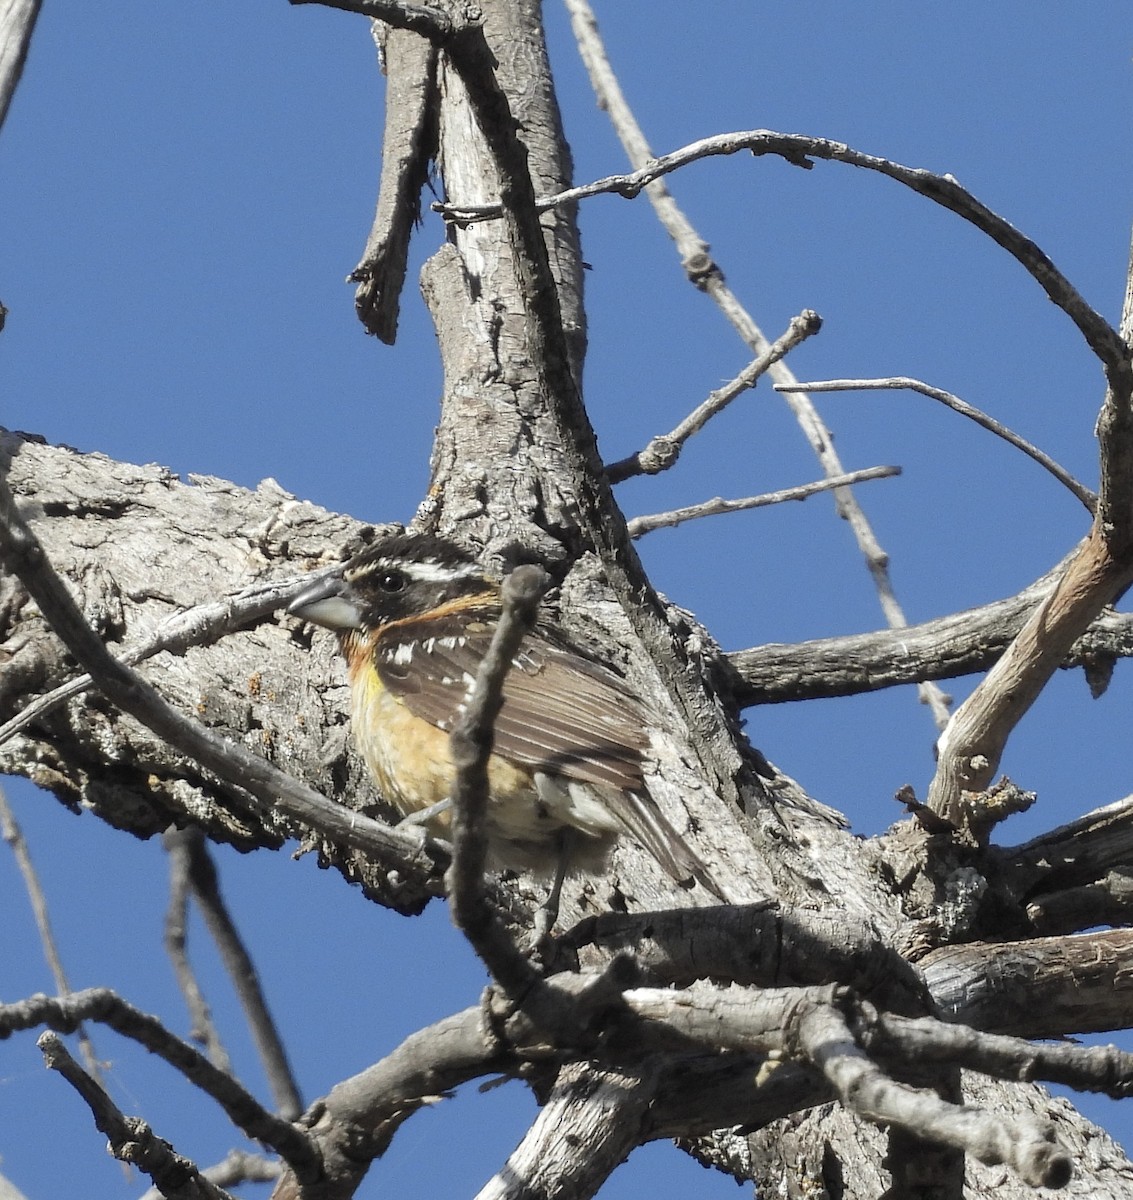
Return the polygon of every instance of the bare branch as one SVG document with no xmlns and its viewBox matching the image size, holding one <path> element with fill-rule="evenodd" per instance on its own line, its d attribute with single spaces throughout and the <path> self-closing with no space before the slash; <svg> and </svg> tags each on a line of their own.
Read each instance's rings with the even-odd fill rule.
<svg viewBox="0 0 1133 1200">
<path fill-rule="evenodd" d="M 735 697 L 742 706 L 854 694 L 929 679 L 948 679 L 988 669 L 1004 651 L 1038 605 L 1052 591 L 1064 564 L 1015 596 L 903 629 L 812 640 L 795 644 L 771 644 L 733 652 L 727 656 L 736 673 Z M 1090 668 L 1095 664 L 1133 655 L 1133 616 L 1107 611 L 1097 618 L 1069 650 L 1061 666 Z"/>
<path fill-rule="evenodd" d="M 917 971 L 880 936 L 875 925 L 841 910 L 815 911 L 769 903 L 700 909 L 679 909 L 648 913 L 607 913 L 583 920 L 560 939 L 563 947 L 575 951 L 594 945 L 606 955 L 633 953 L 641 978 L 656 986 L 684 986 L 704 978 L 725 979 L 745 986 L 822 985 L 836 982 L 852 986 L 856 992 L 895 1012 L 924 1012 L 930 1000 Z"/>
<path fill-rule="evenodd" d="M 187 954 L 188 905 L 191 888 L 189 877 L 190 868 L 188 850 L 184 832 L 171 827 L 162 837 L 168 855 L 170 872 L 170 897 L 165 916 L 163 941 L 190 1017 L 190 1037 L 204 1048 L 210 1062 L 220 1070 L 232 1075 L 232 1065 L 213 1020 L 210 1008 L 198 984 Z"/>
<path fill-rule="evenodd" d="M 943 947 L 930 953 L 918 962 L 932 995 L 937 1014 L 951 1022 L 963 1023 L 983 1030 L 1033 1038 L 1058 1038 L 1080 1033 L 1098 1033 L 1127 1027 L 1133 996 L 1133 933 L 1125 929 L 1061 937 L 1037 938 L 1000 943 L 981 942 Z"/>
<path fill-rule="evenodd" d="M 1093 515 L 1097 502 L 1097 495 L 1084 486 L 1048 455 L 992 417 L 950 393 L 909 377 L 891 377 L 876 379 L 845 379 L 807 382 L 793 385 L 777 385 L 777 391 L 803 391 L 814 393 L 866 390 L 908 390 L 917 392 L 941 403 L 1016 447 L 1043 467 L 1070 491 Z"/>
<path fill-rule="evenodd" d="M 70 1083 L 89 1106 L 96 1126 L 108 1139 L 110 1152 L 121 1161 L 133 1164 L 150 1177 L 161 1194 L 169 1200 L 233 1200 L 230 1195 L 204 1178 L 193 1163 L 175 1152 L 172 1146 L 156 1135 L 143 1120 L 125 1117 L 102 1087 L 87 1074 L 70 1055 L 58 1035 L 49 1032 L 42 1034 L 38 1041 L 48 1068 L 57 1071 Z"/>
<path fill-rule="evenodd" d="M 612 1069 L 583 1062 L 566 1065 L 559 1073 L 547 1102 L 502 1170 L 477 1193 L 477 1200 L 547 1200 L 560 1195 L 594 1196 L 608 1177 L 640 1142 L 642 1127 L 656 1091 L 656 1067 Z"/>
<path fill-rule="evenodd" d="M 355 295 L 355 308 L 365 328 L 389 345 L 395 340 L 410 237 L 420 214 L 420 194 L 427 181 L 430 161 L 436 151 L 436 47 L 409 30 L 393 30 L 384 24 L 376 27 L 380 32 L 382 58 L 387 81 L 379 193 L 374 222 L 361 260 L 349 278 L 358 285 Z"/>
<path fill-rule="evenodd" d="M 461 1011 L 413 1033 L 384 1059 L 338 1084 L 308 1110 L 317 1117 L 307 1132 L 318 1147 L 324 1176 L 343 1184 L 342 1195 L 353 1194 L 343 1181 L 361 1182 L 372 1159 L 384 1154 L 401 1124 L 422 1108 L 437 1103 L 459 1085 L 487 1074 L 512 1070 L 519 1064 L 510 1047 L 486 1024 L 484 1010 L 478 1006 Z M 301 1189 L 292 1171 L 285 1171 L 273 1197 L 298 1197 Z"/>
<path fill-rule="evenodd" d="M 42 0 L 0 0 L 0 127 L 4 122 L 13 96 L 22 74 Z"/>
<path fill-rule="evenodd" d="M 606 467 L 606 475 L 609 482 L 615 484 L 640 474 L 656 474 L 674 465 L 686 441 L 705 426 L 710 419 L 718 414 L 739 395 L 755 386 L 758 381 L 771 367 L 805 339 L 819 332 L 822 322 L 818 314 L 809 309 L 794 317 L 784 334 L 773 343 L 728 384 L 712 393 L 668 434 L 654 437 L 645 448 Z"/>
<path fill-rule="evenodd" d="M 897 1125 L 923 1140 L 961 1150 L 988 1165 L 1008 1164 L 1031 1187 L 1063 1187 L 1074 1173 L 1070 1157 L 1056 1139 L 1052 1125 L 1024 1115 L 1010 1120 L 972 1106 L 950 1104 L 931 1092 L 910 1088 L 889 1078 L 855 1041 L 847 1021 L 835 1005 L 815 1006 L 800 1015 L 796 1034 L 801 1050 L 822 1070 L 848 1109 L 881 1126 Z"/>
<path fill-rule="evenodd" d="M 238 1149 L 233 1149 L 217 1164 L 199 1170 L 200 1176 L 221 1189 L 247 1182 L 271 1182 L 279 1178 L 283 1168 L 277 1160 L 270 1159 Z M 138 1200 L 159 1200 L 161 1193 L 157 1188 L 150 1188 Z"/>
<path fill-rule="evenodd" d="M 486 818 L 489 792 L 488 761 L 492 751 L 494 723 L 503 702 L 502 687 L 524 636 L 534 624 L 540 601 L 550 579 L 541 568 L 528 565 L 515 568 L 503 583 L 501 614 L 487 652 L 478 669 L 459 720 L 455 723 L 450 738 L 451 754 L 456 773 L 453 790 L 453 857 L 447 880 L 453 923 L 463 932 L 504 991 L 514 999 L 523 996 L 538 982 L 538 974 L 516 947 L 484 897 L 483 881 L 488 845 Z"/>
<path fill-rule="evenodd" d="M 789 501 L 802 501 L 814 495 L 834 489 L 868 481 L 901 475 L 901 468 L 894 466 L 879 466 L 859 470 L 807 484 L 755 496 L 731 500 L 716 498 L 699 504 L 665 512 L 632 518 L 626 523 L 630 536 L 635 539 L 662 527 L 673 527 L 690 520 L 748 510 Z"/>
<path fill-rule="evenodd" d="M 270 1012 L 252 959 L 233 921 L 221 894 L 216 870 L 203 833 L 194 827 L 182 835 L 188 862 L 189 881 L 205 922 L 240 1001 L 279 1114 L 286 1120 L 296 1120 L 304 1108 L 285 1047 Z"/>
<path fill-rule="evenodd" d="M 52 926 L 46 897 L 21 828 L 9 803 L 4 789 L 0 786 L 0 835 L 9 846 L 24 883 L 46 961 L 53 977 L 57 991 L 63 995 L 72 994 L 72 989 L 64 967 Z M 96 1052 L 86 1029 L 81 1024 L 76 1030 L 88 1073 L 101 1084 L 101 1073 Z"/>
<path fill-rule="evenodd" d="M 1133 925 L 1133 796 L 1088 813 L 1021 846 L 991 851 L 995 856 L 990 871 L 1015 902 L 1023 906 L 1036 932 L 1044 934 L 1070 933 L 1102 925 Z"/>
<path fill-rule="evenodd" d="M 119 659 L 124 665 L 132 667 L 162 652 L 180 655 L 191 647 L 211 644 L 235 630 L 259 623 L 285 606 L 325 572 L 317 571 L 295 578 L 260 583 L 219 601 L 195 606 L 171 616 L 142 644 L 127 650 Z M 91 674 L 80 675 L 32 701 L 15 716 L 0 726 L 0 745 L 34 721 L 45 716 L 67 701 L 91 688 L 93 684 Z"/>
<path fill-rule="evenodd" d="M 928 807 L 954 824 L 963 824 L 967 808 L 979 806 L 979 798 L 994 776 L 1008 738 L 1077 641 L 1104 608 L 1133 581 L 1133 563 L 1115 559 L 1096 527 L 1074 553 L 1062 576 L 979 686 L 956 712 L 938 741 L 938 766 L 928 793 Z"/>
<path fill-rule="evenodd" d="M 1021 1038 L 987 1033 L 965 1025 L 945 1023 L 932 1018 L 913 1018 L 873 1011 L 870 1005 L 861 1006 L 862 1019 L 855 1023 L 855 1036 L 867 1051 L 894 1059 L 909 1061 L 943 1061 L 1002 1079 L 1059 1083 L 1080 1091 L 1103 1093 L 1117 1099 L 1133 1095 L 1133 1055 L 1112 1047 L 1090 1047 L 1071 1044 L 1036 1044 Z"/>
<path fill-rule="evenodd" d="M 1108 372 L 1120 379 L 1128 373 L 1128 352 L 1118 332 L 1085 301 L 1039 246 L 961 186 L 952 176 L 909 167 L 828 139 L 766 130 L 748 130 L 706 137 L 653 160 L 646 166 L 629 174 L 614 175 L 537 200 L 540 212 L 609 192 L 633 199 L 651 182 L 705 158 L 747 152 L 756 157 L 775 155 L 801 168 L 811 168 L 810 158 L 842 163 L 883 174 L 955 213 L 979 229 L 1011 255 L 1043 289 L 1054 304 L 1067 314 Z M 451 221 L 468 222 L 499 217 L 500 206 L 467 206 L 435 204 L 434 208 Z"/>
<path fill-rule="evenodd" d="M 1120 327 L 1120 338 L 1125 351 L 1125 371 L 1123 375 L 1107 370 L 1107 391 L 1096 426 L 1101 453 L 1101 473 L 1097 527 L 1116 557 L 1128 557 L 1133 550 L 1133 433 L 1133 303 L 1133 249 L 1131 249 Z"/>
<path fill-rule="evenodd" d="M 396 29 L 410 30 L 436 45 L 443 46 L 464 28 L 464 23 L 451 16 L 438 6 L 423 4 L 405 3 L 400 0 L 288 0 L 294 6 L 313 4 L 362 15 L 383 22 Z"/>
<path fill-rule="evenodd" d="M 956 1148 L 990 1164 L 1007 1163 L 1031 1186 L 1061 1187 L 1070 1177 L 1071 1163 L 1048 1127 L 1026 1117 L 1010 1121 L 975 1107 L 954 1104 L 891 1079 L 858 1044 L 842 1007 L 850 1004 L 845 988 L 767 989 L 762 991 L 697 983 L 682 992 L 637 988 L 624 994 L 630 1009 L 702 1044 L 793 1056 L 802 1055 L 824 1074 L 849 1111 L 882 1126 L 899 1126 L 919 1138 Z"/>
<path fill-rule="evenodd" d="M 222 1108 L 233 1123 L 245 1133 L 271 1147 L 300 1172 L 308 1172 L 316 1166 L 316 1158 L 306 1134 L 297 1127 L 267 1111 L 236 1079 L 215 1067 L 200 1052 L 168 1031 L 157 1018 L 138 1010 L 107 989 L 88 989 L 62 997 L 35 996 L 14 1004 L 0 1005 L 0 1039 L 15 1032 L 43 1025 L 60 1033 L 72 1033 L 83 1020 L 99 1021 L 163 1059 Z"/>
</svg>

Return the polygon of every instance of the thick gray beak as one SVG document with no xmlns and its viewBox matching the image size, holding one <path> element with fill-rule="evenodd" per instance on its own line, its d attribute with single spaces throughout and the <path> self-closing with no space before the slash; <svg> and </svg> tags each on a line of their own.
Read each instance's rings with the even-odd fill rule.
<svg viewBox="0 0 1133 1200">
<path fill-rule="evenodd" d="M 336 631 L 341 631 L 360 628 L 362 621 L 362 614 L 350 594 L 348 585 L 340 576 L 330 575 L 318 581 L 297 596 L 288 607 L 288 612 L 303 619 Z"/>
</svg>

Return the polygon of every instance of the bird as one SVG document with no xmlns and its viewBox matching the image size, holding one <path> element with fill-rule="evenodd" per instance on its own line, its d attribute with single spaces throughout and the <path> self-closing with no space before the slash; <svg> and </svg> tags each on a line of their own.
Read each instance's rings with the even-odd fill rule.
<svg viewBox="0 0 1133 1200">
<path fill-rule="evenodd" d="M 397 534 L 371 546 L 297 596 L 288 612 L 336 632 L 349 677 L 353 739 L 380 793 L 407 821 L 418 822 L 442 838 L 450 828 L 454 773 L 448 736 L 461 713 L 502 610 L 501 588 L 464 549 L 448 539 L 424 534 Z M 717 899 L 724 899 L 701 859 L 661 812 L 645 786 L 643 762 L 649 743 L 645 708 L 622 676 L 575 644 L 560 627 L 543 618 L 524 637 L 504 681 L 488 769 L 489 793 L 486 820 L 491 861 L 500 868 L 545 870 L 557 863 L 556 889 L 566 869 L 600 871 L 616 838 L 628 834 L 682 887 L 702 886 Z"/>
</svg>

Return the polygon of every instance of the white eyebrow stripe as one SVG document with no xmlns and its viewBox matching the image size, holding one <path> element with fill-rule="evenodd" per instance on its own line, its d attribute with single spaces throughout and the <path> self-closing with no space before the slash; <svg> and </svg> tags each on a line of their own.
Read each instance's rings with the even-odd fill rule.
<svg viewBox="0 0 1133 1200">
<path fill-rule="evenodd" d="M 442 583 L 458 579 L 475 578 L 480 572 L 478 566 L 473 563 L 450 564 L 446 565 L 428 561 L 420 562 L 390 559 L 378 561 L 374 566 L 380 569 L 397 570 L 415 581 L 431 583 Z"/>
</svg>

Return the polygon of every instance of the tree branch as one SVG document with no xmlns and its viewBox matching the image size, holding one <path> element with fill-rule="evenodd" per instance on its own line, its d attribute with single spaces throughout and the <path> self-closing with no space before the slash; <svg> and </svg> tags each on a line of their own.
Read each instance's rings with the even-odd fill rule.
<svg viewBox="0 0 1133 1200">
<path fill-rule="evenodd" d="M 255 1183 L 272 1182 L 278 1179 L 283 1168 L 277 1160 L 270 1159 L 238 1149 L 232 1149 L 222 1161 L 212 1166 L 199 1169 L 200 1177 L 220 1188 L 228 1188 L 242 1183 L 251 1182 Z M 137 1200 L 159 1200 L 161 1193 L 157 1188 L 150 1188 Z"/>
<path fill-rule="evenodd" d="M 932 994 L 936 1013 L 947 1021 L 970 1025 L 982 1030 L 1032 1038 L 1061 1038 L 1069 1035 L 1104 1032 L 1127 1027 L 1133 996 L 1133 932 L 1122 930 L 995 943 L 977 942 L 937 948 L 917 963 Z"/>
<path fill-rule="evenodd" d="M 770 344 L 755 321 L 728 285 L 723 272 L 711 256 L 709 246 L 676 203 L 663 180 L 658 178 L 644 188 L 656 215 L 675 244 L 690 283 L 710 296 L 746 344 L 757 354 L 763 354 Z M 611 67 L 588 0 L 565 0 L 578 45 L 600 107 L 607 113 L 634 169 L 645 169 L 655 161 L 652 151 L 628 104 Z M 893 588 L 887 555 L 851 489 L 847 488 L 834 490 L 836 513 L 846 520 L 871 575 L 886 622 L 897 629 L 908 624 Z M 845 468 L 835 449 L 833 436 L 808 395 L 791 393 L 785 399 L 827 478 L 845 474 Z M 948 720 L 950 701 L 935 684 L 918 684 L 919 699 L 928 706 L 938 729 Z M 769 373 L 776 383 L 795 384 L 796 378 L 786 362 L 773 363 Z"/>
<path fill-rule="evenodd" d="M 843 1006 L 853 1007 L 845 990 L 833 987 L 760 991 L 698 983 L 679 993 L 637 988 L 625 994 L 625 1001 L 635 1013 L 666 1025 L 679 1035 L 710 1046 L 804 1057 L 823 1073 L 849 1110 L 879 1126 L 899 1126 L 919 1138 L 961 1150 L 988 1164 L 1008 1163 L 1031 1186 L 1061 1187 L 1069 1180 L 1072 1169 L 1070 1158 L 1054 1140 L 1051 1129 L 1029 1117 L 1008 1121 L 976 1107 L 948 1103 L 931 1092 L 917 1090 L 891 1079 L 856 1042 Z"/>
<path fill-rule="evenodd" d="M 0 127 L 4 122 L 13 96 L 22 74 L 41 5 L 41 0 L 0 0 Z M 0 317 L 0 328 L 3 323 Z"/>
<path fill-rule="evenodd" d="M 488 845 L 486 814 L 489 800 L 488 762 L 494 741 L 494 723 L 503 702 L 503 686 L 521 642 L 536 620 L 539 603 L 551 580 L 543 570 L 534 566 L 519 566 L 503 581 L 501 613 L 489 646 L 450 737 L 451 756 L 456 772 L 453 791 L 453 856 L 447 879 L 452 921 L 468 939 L 496 981 L 511 998 L 519 1000 L 541 980 L 529 961 L 520 953 L 487 902 L 482 888 Z"/>
<path fill-rule="evenodd" d="M 212 1065 L 200 1052 L 168 1031 L 158 1019 L 135 1008 L 107 989 L 87 989 L 61 997 L 36 996 L 14 1004 L 0 1005 L 0 1038 L 9 1037 L 15 1032 L 43 1025 L 60 1033 L 72 1033 L 84 1019 L 101 1022 L 158 1056 L 218 1104 L 234 1124 L 249 1136 L 271 1147 L 305 1177 L 317 1166 L 317 1157 L 305 1132 L 266 1110 L 236 1079 Z"/>
<path fill-rule="evenodd" d="M 798 486 L 756 496 L 730 500 L 718 498 L 670 511 L 631 518 L 627 523 L 630 537 L 636 539 L 663 527 L 674 527 L 687 521 L 712 516 L 733 513 L 790 501 L 803 501 L 811 496 L 835 489 L 872 480 L 893 477 L 901 474 L 901 468 L 894 466 L 879 466 L 860 470 Z"/>
<path fill-rule="evenodd" d="M 326 572 L 317 570 L 296 578 L 260 583 L 217 601 L 194 606 L 174 614 L 161 624 L 155 633 L 139 645 L 126 650 L 119 660 L 127 667 L 135 666 L 163 652 L 182 656 L 190 647 L 209 645 L 235 630 L 259 623 L 286 605 Z M 33 723 L 94 686 L 92 675 L 85 673 L 32 700 L 15 716 L 0 726 L 0 745 Z"/>
<path fill-rule="evenodd" d="M 640 1144 L 643 1123 L 655 1096 L 656 1070 L 648 1066 L 616 1069 L 582 1062 L 565 1065 L 559 1072 L 550 1095 L 536 1119 L 501 1171 L 479 1191 L 475 1200 L 552 1200 L 565 1194 L 582 1197 L 594 1196 L 613 1170 Z"/>
<path fill-rule="evenodd" d="M 286 1120 L 296 1120 L 303 1108 L 298 1087 L 285 1048 L 266 1001 L 255 966 L 221 895 L 217 873 L 203 834 L 199 829 L 191 828 L 180 835 L 186 852 L 189 882 L 205 923 L 239 999 L 279 1114 Z"/>
<path fill-rule="evenodd" d="M 854 1023 L 855 1036 L 867 1051 L 900 1061 L 943 1061 L 999 1078 L 1022 1082 L 1039 1081 L 1062 1084 L 1080 1091 L 1103 1093 L 1117 1099 L 1133 1096 L 1133 1055 L 1111 1047 L 1091 1047 L 1068 1044 L 1037 1044 L 1022 1038 L 993 1034 L 958 1024 L 946 1024 L 934 1018 L 911 1018 L 873 1011 L 870 1005 L 862 1005 L 862 1018 Z"/>
<path fill-rule="evenodd" d="M 747 152 L 756 157 L 774 155 L 805 169 L 812 167 L 811 158 L 843 163 L 884 175 L 952 212 L 981 231 L 1013 257 L 1042 288 L 1050 300 L 1069 317 L 1105 368 L 1108 376 L 1124 381 L 1129 373 L 1127 348 L 1117 331 L 1085 301 L 1039 246 L 963 188 L 953 177 L 911 167 L 859 151 L 846 144 L 822 138 L 764 130 L 748 130 L 706 137 L 652 160 L 646 167 L 628 174 L 614 175 L 535 201 L 540 212 L 610 192 L 633 199 L 651 182 L 705 158 Z M 468 206 L 437 203 L 432 207 L 450 221 L 469 222 L 499 217 L 500 205 Z"/>
<path fill-rule="evenodd" d="M 1005 650 L 1037 607 L 1052 591 L 1061 566 L 1015 596 L 906 628 L 820 639 L 794 644 L 769 644 L 730 653 L 726 656 L 735 673 L 734 695 L 741 706 L 857 694 L 929 679 L 948 679 L 987 670 Z M 1098 687 L 1094 669 L 1119 657 L 1133 657 L 1133 615 L 1108 611 L 1099 616 L 1073 644 L 1060 665 L 1086 668 L 1095 696 L 1104 692 L 1104 675 Z"/>
<path fill-rule="evenodd" d="M 811 393 L 870 390 L 908 390 L 917 392 L 941 403 L 1017 448 L 1045 469 L 1075 496 L 1092 516 L 1096 508 L 1097 496 L 1078 481 L 1052 458 L 994 418 L 950 393 L 909 377 L 891 377 L 875 379 L 845 379 L 814 381 L 792 385 L 777 385 L 778 392 L 803 391 Z"/>
<path fill-rule="evenodd" d="M 190 866 L 185 832 L 172 827 L 162 836 L 169 862 L 169 901 L 165 916 L 163 942 L 190 1017 L 190 1038 L 202 1046 L 210 1062 L 220 1070 L 232 1074 L 232 1065 L 187 955 L 188 908 L 191 887 L 189 877 Z"/>
<path fill-rule="evenodd" d="M 77 1064 L 55 1033 L 44 1033 L 38 1040 L 47 1068 L 59 1072 L 75 1089 L 90 1108 L 96 1127 L 107 1136 L 110 1152 L 119 1160 L 133 1164 L 150 1177 L 162 1195 L 170 1200 L 234 1200 L 229 1194 L 205 1179 L 191 1161 L 176 1153 L 171 1145 L 155 1135 L 146 1122 L 136 1118 L 127 1118 L 117 1107 L 102 1087 Z"/>
<path fill-rule="evenodd" d="M 712 393 L 668 434 L 655 436 L 642 450 L 605 467 L 607 479 L 612 485 L 641 474 L 656 474 L 673 466 L 688 439 L 699 431 L 743 392 L 754 387 L 760 378 L 777 362 L 803 341 L 819 332 L 822 322 L 818 314 L 808 308 L 793 319 L 785 332 L 728 384 Z"/>
<path fill-rule="evenodd" d="M 1096 527 L 1078 548 L 1049 596 L 1043 600 L 973 694 L 961 705 L 938 740 L 938 767 L 929 789 L 927 806 L 957 827 L 965 823 L 969 809 L 979 808 L 979 796 L 991 783 L 1009 736 L 1079 639 L 1107 604 L 1113 601 L 1133 579 L 1133 563 L 1115 559 Z"/>
<path fill-rule="evenodd" d="M 58 992 L 64 995 L 73 994 L 62 960 L 52 926 L 47 900 L 22 830 L 9 804 L 5 791 L 0 786 L 0 835 L 8 845 L 23 880 L 44 955 Z M 97 1083 L 102 1083 L 98 1057 L 88 1032 L 81 1024 L 76 1031 L 88 1072 Z"/>
</svg>

